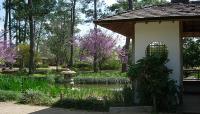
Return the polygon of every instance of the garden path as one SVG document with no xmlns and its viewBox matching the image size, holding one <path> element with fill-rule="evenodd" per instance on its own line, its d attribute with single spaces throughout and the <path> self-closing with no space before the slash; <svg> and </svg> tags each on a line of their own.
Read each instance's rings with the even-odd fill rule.
<svg viewBox="0 0 200 114">
<path fill-rule="evenodd" d="M 108 114 L 105 112 L 95 112 L 79 111 L 76 110 L 76 111 L 66 109 L 58 108 L 53 108 L 42 106 L 36 106 L 26 105 L 16 104 L 13 102 L 0 102 L 0 114 Z"/>
</svg>

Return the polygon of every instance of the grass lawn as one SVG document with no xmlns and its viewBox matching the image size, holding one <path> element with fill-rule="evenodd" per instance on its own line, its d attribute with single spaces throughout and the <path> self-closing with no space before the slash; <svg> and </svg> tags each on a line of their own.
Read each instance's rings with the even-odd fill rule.
<svg viewBox="0 0 200 114">
<path fill-rule="evenodd" d="M 123 92 L 121 91 L 115 91 L 114 89 L 108 88 L 104 86 L 96 86 L 92 85 L 82 86 L 72 86 L 68 84 L 58 84 L 56 81 L 56 74 L 36 74 L 29 76 L 25 74 L 0 74 L 0 101 L 12 101 L 12 100 L 27 104 L 44 105 L 58 106 L 60 107 L 73 108 L 91 110 L 108 110 L 109 106 L 116 104 L 119 105 L 123 105 L 125 104 L 123 100 Z M 119 78 L 126 78 L 124 73 L 114 72 L 109 72 L 93 73 L 89 72 L 85 73 L 79 73 L 78 72 L 77 77 L 87 78 L 85 77 L 92 78 L 114 78 L 116 74 L 116 79 Z"/>
</svg>

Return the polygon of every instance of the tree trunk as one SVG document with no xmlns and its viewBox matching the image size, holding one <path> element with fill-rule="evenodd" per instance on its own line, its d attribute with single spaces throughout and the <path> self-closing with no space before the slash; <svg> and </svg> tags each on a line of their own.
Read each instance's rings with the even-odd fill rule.
<svg viewBox="0 0 200 114">
<path fill-rule="evenodd" d="M 4 47 L 6 47 L 7 41 L 7 33 L 8 19 L 8 0 L 5 0 L 5 16 L 4 29 Z"/>
<path fill-rule="evenodd" d="M 130 38 L 127 37 L 126 39 L 126 43 L 124 47 L 125 47 L 126 55 L 126 56 L 130 56 L 129 55 L 129 48 L 130 42 Z M 128 7 L 129 5 L 128 10 L 133 10 L 133 0 L 128 0 Z M 127 70 L 127 65 L 129 64 L 125 63 L 122 63 L 122 72 L 126 72 Z M 128 61 L 129 61 L 129 57 L 128 57 Z"/>
<path fill-rule="evenodd" d="M 34 38 L 34 31 L 33 16 L 32 11 L 33 7 L 32 0 L 28 0 L 29 9 L 30 9 L 29 15 L 29 19 L 30 33 L 30 47 L 29 54 L 30 52 L 29 65 L 29 74 L 32 74 L 34 71 L 34 46 L 35 48 L 34 43 L 35 39 Z"/>
<path fill-rule="evenodd" d="M 41 20 L 39 30 L 37 33 L 38 34 L 36 42 L 36 52 L 39 53 L 39 48 L 40 42 L 41 38 L 40 40 L 41 36 L 41 35 L 43 23 Z"/>
<path fill-rule="evenodd" d="M 130 38 L 126 38 L 126 43 L 124 47 L 125 49 L 125 53 L 128 58 L 128 59 L 127 63 L 122 63 L 122 72 L 127 72 L 127 67 L 129 60 L 129 50 L 130 42 Z"/>
<path fill-rule="evenodd" d="M 21 21 L 19 19 L 18 24 L 18 33 L 19 31 L 18 36 L 19 43 L 20 45 L 22 41 L 21 36 Z"/>
<path fill-rule="evenodd" d="M 27 18 L 25 18 L 24 33 L 23 39 L 23 43 L 25 43 L 26 39 L 27 31 Z"/>
<path fill-rule="evenodd" d="M 156 97 L 157 96 L 153 95 L 153 112 L 157 112 L 157 102 Z"/>
<path fill-rule="evenodd" d="M 128 10 L 133 10 L 133 0 L 128 0 Z"/>
<path fill-rule="evenodd" d="M 94 56 L 93 66 L 94 72 L 98 72 L 98 60 L 97 53 L 95 53 Z M 97 0 L 94 0 L 94 20 L 97 20 Z M 95 32 L 97 36 L 97 25 L 96 23 L 94 27 L 95 31 Z M 93 45 L 96 46 L 96 45 L 97 44 Z M 95 47 L 94 49 L 96 49 Z M 95 41 L 95 43 L 96 43 L 96 42 Z"/>
<path fill-rule="evenodd" d="M 73 42 L 74 44 L 73 40 L 74 42 L 73 36 L 74 38 L 74 29 L 75 23 L 76 19 L 75 21 L 76 17 L 76 11 L 75 13 L 76 5 L 76 0 L 73 1 L 73 6 L 71 12 L 72 12 L 71 15 L 71 48 L 70 52 L 71 50 L 70 55 L 69 67 L 71 68 L 73 65 L 73 59 L 74 51 L 73 53 L 74 49 Z"/>
<path fill-rule="evenodd" d="M 8 10 L 9 16 L 9 44 L 11 48 L 12 42 L 12 37 L 11 28 L 12 30 L 11 25 L 12 24 L 11 20 L 12 22 L 11 17 L 11 0 L 9 0 L 9 12 Z"/>
<path fill-rule="evenodd" d="M 17 25 L 17 20 L 15 20 L 15 27 L 16 25 L 15 30 L 15 35 L 16 33 L 15 38 L 16 40 L 15 45 L 18 46 L 18 37 L 17 30 L 18 32 Z"/>
</svg>

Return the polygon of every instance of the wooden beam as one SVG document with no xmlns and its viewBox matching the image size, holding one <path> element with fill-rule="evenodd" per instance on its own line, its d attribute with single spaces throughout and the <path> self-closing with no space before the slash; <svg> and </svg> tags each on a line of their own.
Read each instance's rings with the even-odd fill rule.
<svg viewBox="0 0 200 114">
<path fill-rule="evenodd" d="M 127 37 L 132 38 L 134 35 L 134 29 L 135 23 L 131 22 L 114 22 L 110 23 L 104 23 L 98 24 L 101 26 L 105 28 L 109 29 L 114 32 L 116 32 Z"/>
<path fill-rule="evenodd" d="M 200 37 L 200 32 L 182 32 L 181 36 L 184 37 Z"/>
</svg>

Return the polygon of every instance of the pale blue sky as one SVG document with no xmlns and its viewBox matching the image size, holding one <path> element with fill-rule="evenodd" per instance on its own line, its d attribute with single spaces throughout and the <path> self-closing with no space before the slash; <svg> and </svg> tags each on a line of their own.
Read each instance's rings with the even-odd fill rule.
<svg viewBox="0 0 200 114">
<path fill-rule="evenodd" d="M 4 9 L 2 8 L 2 4 L 4 0 L 0 0 L 0 30 L 3 29 L 4 13 L 5 12 Z M 108 5 L 110 5 L 116 2 L 116 0 L 105 0 Z"/>
<path fill-rule="evenodd" d="M 2 4 L 4 0 L 0 0 L 0 30 L 3 29 L 3 23 L 4 11 L 2 7 Z"/>
</svg>

